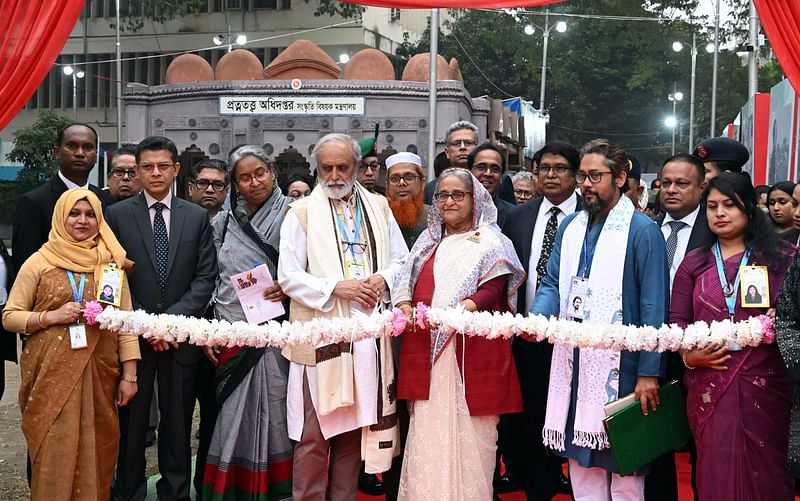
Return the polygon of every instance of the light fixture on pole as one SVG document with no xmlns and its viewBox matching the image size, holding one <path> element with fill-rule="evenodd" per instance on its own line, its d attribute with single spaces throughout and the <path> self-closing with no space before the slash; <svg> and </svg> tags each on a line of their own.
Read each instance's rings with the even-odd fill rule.
<svg viewBox="0 0 800 501">
<path fill-rule="evenodd" d="M 697 54 L 698 54 L 696 39 L 696 34 L 692 33 L 692 44 L 688 45 L 683 42 L 677 41 L 673 42 L 672 47 L 674 51 L 679 52 L 686 46 L 691 50 L 691 73 L 690 96 L 690 107 L 689 130 L 689 151 L 691 152 L 694 146 L 694 132 L 695 110 L 695 93 L 696 71 Z M 705 49 L 708 50 L 708 45 Z"/>
<path fill-rule="evenodd" d="M 565 21 L 559 21 L 552 25 L 549 22 L 549 10 L 545 10 L 545 24 L 543 28 L 533 23 L 525 24 L 524 33 L 530 36 L 534 34 L 537 28 L 542 32 L 543 38 L 543 50 L 541 74 L 539 110 L 544 115 L 545 103 L 546 73 L 547 63 L 548 45 L 550 32 L 553 28 L 560 33 L 564 33 L 567 29 L 567 25 Z"/>
<path fill-rule="evenodd" d="M 349 54 L 345 53 L 341 53 L 339 56 L 339 63 L 342 64 L 346 64 L 349 62 L 350 58 Z"/>
<path fill-rule="evenodd" d="M 232 47 L 234 44 L 242 46 L 247 43 L 247 38 L 245 34 L 240 34 L 233 36 L 230 31 L 230 27 L 229 26 L 227 34 L 223 33 L 217 34 L 212 37 L 212 42 L 218 46 L 227 45 L 228 52 L 232 52 Z"/>
<path fill-rule="evenodd" d="M 63 73 L 67 76 L 72 76 L 72 91 L 73 113 L 73 117 L 76 122 L 78 118 L 77 88 L 77 79 L 81 79 L 85 77 L 85 71 L 78 69 L 76 69 L 69 65 L 63 67 Z"/>
<path fill-rule="evenodd" d="M 668 100 L 673 103 L 673 111 L 672 116 L 666 118 L 665 123 L 666 126 L 672 129 L 672 155 L 675 155 L 676 143 L 675 136 L 676 138 L 676 129 L 678 125 L 677 114 L 677 102 L 682 101 L 684 97 L 683 93 L 677 90 L 677 84 L 674 82 L 673 89 L 673 93 L 668 94 Z"/>
</svg>

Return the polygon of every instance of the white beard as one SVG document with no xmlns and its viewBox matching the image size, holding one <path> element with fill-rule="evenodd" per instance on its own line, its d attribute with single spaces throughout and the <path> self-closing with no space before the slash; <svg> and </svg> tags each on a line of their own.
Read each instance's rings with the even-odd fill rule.
<svg viewBox="0 0 800 501">
<path fill-rule="evenodd" d="M 320 180 L 320 186 L 327 197 L 333 199 L 342 199 L 348 196 L 352 193 L 355 183 L 355 177 L 347 180 L 343 185 L 336 187 L 330 187 L 324 180 Z"/>
</svg>

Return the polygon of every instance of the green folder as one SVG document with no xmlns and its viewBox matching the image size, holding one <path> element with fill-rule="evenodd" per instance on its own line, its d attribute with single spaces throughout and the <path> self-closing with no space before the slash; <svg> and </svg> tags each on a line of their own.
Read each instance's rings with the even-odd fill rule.
<svg viewBox="0 0 800 501">
<path fill-rule="evenodd" d="M 660 388 L 660 404 L 656 411 L 649 410 L 647 417 L 642 414 L 640 402 L 633 400 L 633 394 L 606 405 L 606 417 L 603 422 L 620 475 L 629 475 L 660 456 L 678 448 L 689 441 L 691 434 L 687 419 L 685 398 L 676 379 Z"/>
</svg>

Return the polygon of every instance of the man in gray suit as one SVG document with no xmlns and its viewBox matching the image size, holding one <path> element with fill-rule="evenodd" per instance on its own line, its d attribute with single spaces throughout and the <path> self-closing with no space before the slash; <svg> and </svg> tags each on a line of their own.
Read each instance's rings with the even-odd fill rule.
<svg viewBox="0 0 800 501">
<path fill-rule="evenodd" d="M 136 172 L 144 187 L 142 194 L 117 203 L 108 209 L 107 221 L 136 266 L 128 276 L 134 308 L 153 313 L 164 313 L 187 316 L 200 316 L 208 304 L 214 287 L 217 273 L 216 256 L 211 229 L 204 209 L 174 196 L 171 189 L 175 177 L 180 168 L 175 145 L 165 137 L 148 137 L 136 146 Z M 191 458 L 190 434 L 195 395 L 196 372 L 202 353 L 198 346 L 140 339 L 142 358 L 138 365 L 139 392 L 127 407 L 120 409 L 121 438 L 116 479 L 113 492 L 115 499 L 142 501 L 147 495 L 144 448 L 154 381 L 158 377 L 158 398 L 161 417 L 158 433 L 158 463 L 162 477 L 157 484 L 158 498 L 164 500 L 190 500 Z"/>
</svg>

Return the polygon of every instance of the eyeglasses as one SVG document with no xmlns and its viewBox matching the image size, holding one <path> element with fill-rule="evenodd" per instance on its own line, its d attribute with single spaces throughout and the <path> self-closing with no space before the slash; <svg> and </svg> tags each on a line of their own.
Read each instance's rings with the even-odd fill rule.
<svg viewBox="0 0 800 501">
<path fill-rule="evenodd" d="M 519 198 L 522 199 L 529 199 L 533 197 L 533 193 L 532 191 L 522 190 L 514 190 L 514 195 Z"/>
<path fill-rule="evenodd" d="M 210 185 L 215 192 L 220 192 L 224 190 L 227 186 L 224 182 L 220 181 L 210 181 L 206 179 L 198 179 L 190 182 L 198 189 L 203 191 L 207 190 Z"/>
<path fill-rule="evenodd" d="M 448 146 L 453 147 L 468 147 L 477 145 L 477 141 L 469 139 L 460 139 L 458 140 L 451 140 L 447 142 Z"/>
<path fill-rule="evenodd" d="M 241 175 L 236 178 L 237 183 L 246 184 L 251 184 L 253 180 L 258 182 L 262 182 L 266 180 L 270 172 L 266 169 L 261 168 L 252 174 L 245 174 Z"/>
<path fill-rule="evenodd" d="M 502 166 L 495 164 L 477 163 L 479 164 L 474 164 L 472 168 L 478 172 L 482 174 L 488 170 L 495 174 L 499 174 L 503 172 Z"/>
<path fill-rule="evenodd" d="M 349 251 L 355 254 L 364 254 L 366 250 L 366 244 L 358 242 L 351 242 L 343 240 L 341 241 L 342 247 L 342 252 L 345 253 Z"/>
<path fill-rule="evenodd" d="M 134 169 L 119 169 L 115 168 L 110 171 L 112 176 L 119 179 L 123 178 L 127 175 L 131 179 L 136 179 L 137 175 Z"/>
<path fill-rule="evenodd" d="M 562 165 L 556 165 L 552 166 L 548 165 L 540 165 L 537 169 L 537 174 L 549 174 L 550 172 L 554 172 L 558 175 L 562 175 L 568 172 L 570 169 L 569 167 Z"/>
<path fill-rule="evenodd" d="M 160 171 L 166 171 L 174 167 L 176 165 L 173 163 L 168 163 L 145 163 L 139 164 L 139 168 L 147 172 L 151 172 L 156 168 Z"/>
<path fill-rule="evenodd" d="M 613 173 L 609 171 L 591 171 L 587 173 L 579 170 L 576 174 L 576 180 L 578 184 L 582 183 L 588 178 L 591 183 L 597 183 L 601 181 L 603 175 L 613 175 Z"/>
<path fill-rule="evenodd" d="M 419 175 L 410 173 L 401 176 L 397 174 L 391 175 L 388 178 L 389 183 L 393 185 L 399 185 L 402 180 L 407 184 L 411 184 L 416 182 L 420 177 Z"/>
<path fill-rule="evenodd" d="M 365 163 L 361 163 L 358 167 L 358 171 L 363 173 L 367 171 L 367 169 L 370 169 L 376 172 L 379 170 L 380 166 L 379 162 L 375 161 L 376 162 Z"/>
<path fill-rule="evenodd" d="M 467 195 L 471 195 L 472 192 L 455 191 L 451 193 L 445 192 L 438 192 L 434 194 L 434 199 L 439 203 L 445 203 L 448 199 L 452 199 L 455 202 L 463 202 Z"/>
</svg>

